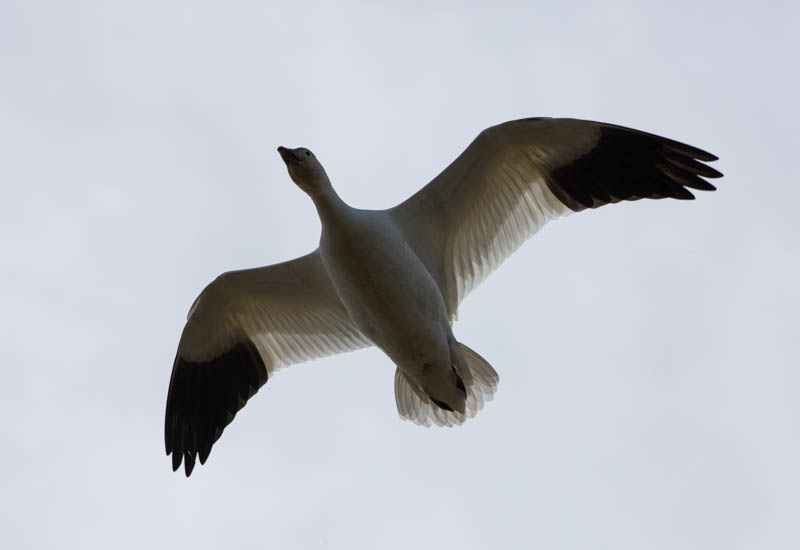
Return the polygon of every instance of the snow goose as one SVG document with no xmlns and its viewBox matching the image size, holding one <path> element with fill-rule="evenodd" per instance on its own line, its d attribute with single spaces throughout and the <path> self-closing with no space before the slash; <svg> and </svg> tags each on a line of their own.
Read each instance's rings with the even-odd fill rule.
<svg viewBox="0 0 800 550">
<path fill-rule="evenodd" d="M 312 199 L 321 221 L 320 247 L 305 256 L 275 265 L 225 273 L 208 285 L 192 305 L 178 347 L 168 391 L 165 426 L 166 450 L 176 471 L 183 460 L 187 477 L 198 459 L 204 464 L 212 446 L 235 415 L 279 367 L 376 344 L 396 365 L 394 385 L 398 414 L 419 424 L 456 425 L 475 415 L 494 394 L 499 375 L 480 355 L 456 340 L 451 327 L 461 300 L 505 259 L 548 221 L 568 213 L 626 200 L 646 198 L 694 199 L 689 189 L 715 190 L 705 179 L 722 175 L 704 163 L 717 158 L 693 146 L 617 125 L 570 119 L 533 118 L 507 122 L 484 130 L 445 170 L 409 199 L 391 209 L 381 211 L 354 209 L 340 200 L 317 157 L 306 148 L 277 148 L 293 181 Z"/>
</svg>

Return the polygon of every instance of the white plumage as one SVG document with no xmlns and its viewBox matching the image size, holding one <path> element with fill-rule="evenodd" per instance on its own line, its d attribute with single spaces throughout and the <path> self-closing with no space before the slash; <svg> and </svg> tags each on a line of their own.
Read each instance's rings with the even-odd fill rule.
<svg viewBox="0 0 800 550">
<path fill-rule="evenodd" d="M 382 212 L 350 208 L 336 194 L 322 166 L 308 149 L 278 149 L 294 182 L 312 198 L 323 226 L 318 250 L 282 264 L 222 274 L 203 291 L 192 306 L 177 350 L 167 403 L 165 435 L 167 453 L 173 455 L 174 470 L 183 462 L 188 476 L 198 456 L 203 464 L 216 440 L 241 407 L 279 367 L 376 344 L 396 363 L 395 392 L 399 415 L 420 424 L 456 425 L 475 415 L 494 394 L 498 380 L 497 372 L 478 354 L 456 340 L 451 327 L 461 301 L 528 238 L 549 221 L 564 214 L 619 201 L 646 198 L 694 198 L 687 188 L 714 190 L 702 177 L 721 177 L 720 173 L 703 163 L 717 158 L 701 149 L 635 130 L 591 121 L 540 118 L 511 121 L 485 130 L 441 174 L 402 204 Z"/>
</svg>

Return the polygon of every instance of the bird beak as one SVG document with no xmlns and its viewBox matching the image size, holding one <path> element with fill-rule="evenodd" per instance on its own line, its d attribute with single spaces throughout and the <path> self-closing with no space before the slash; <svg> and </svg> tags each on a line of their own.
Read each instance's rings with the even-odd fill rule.
<svg viewBox="0 0 800 550">
<path fill-rule="evenodd" d="M 287 165 L 292 164 L 300 164 L 300 157 L 292 150 L 281 146 L 277 149 L 283 160 Z"/>
</svg>

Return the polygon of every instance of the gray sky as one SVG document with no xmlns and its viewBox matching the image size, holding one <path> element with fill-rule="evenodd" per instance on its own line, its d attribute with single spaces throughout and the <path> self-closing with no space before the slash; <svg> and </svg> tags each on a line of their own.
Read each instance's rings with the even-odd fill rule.
<svg viewBox="0 0 800 550">
<path fill-rule="evenodd" d="M 457 3 L 386 10 L 367 3 L 165 2 L 108 3 L 13 0 L 0 3 L 0 79 L 1 291 L 0 447 L 0 529 L 6 548 L 222 548 L 484 548 L 493 543 L 512 548 L 797 548 L 800 543 L 800 372 L 797 367 L 798 255 L 798 80 L 800 8 L 793 2 L 588 3 L 584 5 Z M 220 272 L 290 259 L 315 248 L 320 229 L 311 201 L 290 182 L 275 147 L 304 145 L 315 150 L 343 198 L 355 206 L 376 208 L 394 205 L 430 180 L 485 126 L 524 116 L 567 116 L 619 123 L 687 142 L 719 155 L 720 190 L 692 202 L 652 201 L 606 207 L 549 224 L 464 302 L 454 333 L 492 362 L 502 377 L 496 399 L 459 429 L 425 429 L 400 420 L 394 407 L 391 361 L 373 349 L 294 366 L 275 376 L 243 410 L 190 480 L 172 471 L 163 450 L 163 414 L 172 362 L 186 313 L 197 292 Z"/>
</svg>

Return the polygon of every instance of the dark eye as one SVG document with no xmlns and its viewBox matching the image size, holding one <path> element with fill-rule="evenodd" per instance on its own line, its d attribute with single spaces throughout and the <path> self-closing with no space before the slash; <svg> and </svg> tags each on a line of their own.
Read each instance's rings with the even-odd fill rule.
<svg viewBox="0 0 800 550">
<path fill-rule="evenodd" d="M 307 156 L 311 156 L 311 154 L 309 150 L 305 150 L 305 155 Z"/>
</svg>

